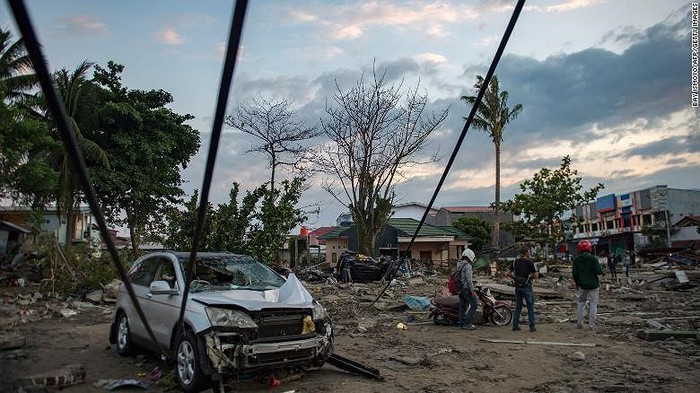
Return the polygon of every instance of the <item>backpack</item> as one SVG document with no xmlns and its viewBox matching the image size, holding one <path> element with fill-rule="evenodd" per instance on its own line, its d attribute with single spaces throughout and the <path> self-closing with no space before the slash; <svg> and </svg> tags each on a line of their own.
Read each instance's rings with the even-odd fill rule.
<svg viewBox="0 0 700 393">
<path fill-rule="evenodd" d="M 449 291 L 452 295 L 455 295 L 459 293 L 459 285 L 458 281 L 459 279 L 458 272 L 455 267 L 455 269 L 450 275 L 447 287 Z M 462 270 L 463 270 L 465 266 L 463 266 L 459 271 L 460 275 Z"/>
</svg>

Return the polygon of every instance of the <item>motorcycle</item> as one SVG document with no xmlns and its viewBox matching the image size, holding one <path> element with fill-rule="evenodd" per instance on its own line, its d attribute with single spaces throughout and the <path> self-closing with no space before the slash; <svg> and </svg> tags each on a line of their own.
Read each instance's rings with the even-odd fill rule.
<svg viewBox="0 0 700 393">
<path fill-rule="evenodd" d="M 488 287 L 477 286 L 475 291 L 480 302 L 481 307 L 482 323 L 489 322 L 497 326 L 505 326 L 511 323 L 513 316 L 512 310 L 505 301 L 495 299 Z M 459 299 L 458 295 L 443 297 L 436 297 L 430 300 L 429 318 L 437 325 L 457 325 L 459 321 Z M 479 322 L 478 318 L 475 323 Z"/>
</svg>

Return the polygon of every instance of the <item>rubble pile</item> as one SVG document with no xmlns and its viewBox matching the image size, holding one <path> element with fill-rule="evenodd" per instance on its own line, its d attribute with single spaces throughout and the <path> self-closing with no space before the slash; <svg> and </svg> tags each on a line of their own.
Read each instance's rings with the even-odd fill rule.
<svg viewBox="0 0 700 393">
<path fill-rule="evenodd" d="M 668 331 L 698 331 L 700 327 L 700 271 L 693 265 L 669 265 L 665 262 L 663 268 L 656 261 L 633 268 L 628 278 L 620 271 L 616 280 L 608 273 L 601 278 L 601 299 L 598 311 L 599 324 L 605 327 L 606 334 L 618 340 L 639 340 L 637 332 L 650 329 Z M 341 284 L 330 282 L 320 274 L 314 275 L 319 278 L 305 283 L 309 289 L 325 306 L 333 318 L 338 334 L 364 335 L 393 330 L 400 321 L 408 326 L 431 322 L 427 320 L 429 311 L 412 309 L 406 299 L 412 297 L 423 299 L 446 295 L 447 273 L 430 270 L 427 274 L 417 270 L 393 279 L 382 297 L 376 298 L 386 284 L 384 280 L 370 283 Z M 539 324 L 548 323 L 575 323 L 575 314 L 577 294 L 571 275 L 571 265 L 554 265 L 549 268 L 549 273 L 534 282 L 536 318 Z M 488 286 L 498 299 L 514 302 L 513 288 L 509 278 L 505 274 L 493 275 L 475 275 L 474 279 L 480 285 Z M 680 352 L 694 361 L 698 356 L 697 346 L 693 345 Z M 674 340 L 697 341 L 697 338 L 687 340 L 670 335 Z"/>
</svg>

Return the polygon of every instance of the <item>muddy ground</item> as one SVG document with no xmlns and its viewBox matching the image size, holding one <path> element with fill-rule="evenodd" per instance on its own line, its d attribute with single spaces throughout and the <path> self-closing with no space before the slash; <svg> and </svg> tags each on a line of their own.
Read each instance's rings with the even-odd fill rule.
<svg viewBox="0 0 700 393">
<path fill-rule="evenodd" d="M 440 295 L 447 276 L 430 274 L 398 279 L 376 306 L 369 306 L 382 287 L 381 283 L 342 285 L 307 281 L 308 289 L 327 306 L 336 324 L 336 353 L 378 369 L 385 381 L 378 381 L 350 374 L 329 365 L 297 375 L 283 375 L 281 386 L 270 389 L 261 380 L 235 384 L 235 391 L 312 392 L 514 392 L 696 392 L 700 375 L 698 338 L 646 341 L 637 337 L 637 331 L 660 325 L 675 330 L 695 330 L 700 328 L 700 293 L 693 278 L 689 285 L 678 287 L 672 275 L 650 269 L 634 271 L 630 281 L 603 279 L 598 331 L 575 329 L 575 294 L 564 268 L 536 281 L 537 332 L 512 331 L 510 327 L 480 325 L 476 331 L 462 331 L 450 326 L 438 326 L 427 320 L 427 311 L 414 311 L 401 306 L 404 294 L 429 297 Z M 99 384 L 100 380 L 140 378 L 158 366 L 167 375 L 146 391 L 136 387 L 119 391 L 173 392 L 172 366 L 148 354 L 125 358 L 119 357 L 107 339 L 113 306 L 66 299 L 47 299 L 35 285 L 22 288 L 1 288 L 0 324 L 5 342 L 18 342 L 13 349 L 0 350 L 0 390 L 10 392 L 29 391 L 17 386 L 40 373 L 58 374 L 61 368 L 77 364 L 85 369 L 85 382 L 62 388 L 64 392 L 106 392 Z M 506 283 L 506 279 L 478 276 L 479 283 Z M 520 343 L 494 343 L 488 340 L 528 340 Z M 409 329 L 397 330 L 396 324 L 403 321 Z M 512 296 L 496 293 L 499 297 L 512 303 Z M 524 312 L 523 325 L 528 326 Z M 43 387 L 31 391 L 47 391 Z"/>
</svg>

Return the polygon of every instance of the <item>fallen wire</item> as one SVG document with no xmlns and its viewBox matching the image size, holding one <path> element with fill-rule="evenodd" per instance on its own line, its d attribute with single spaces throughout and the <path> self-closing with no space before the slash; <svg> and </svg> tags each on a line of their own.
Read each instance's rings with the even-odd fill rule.
<svg viewBox="0 0 700 393">
<path fill-rule="evenodd" d="M 103 240 L 106 244 L 109 253 L 114 262 L 119 275 L 126 288 L 132 302 L 152 341 L 156 343 L 162 355 L 167 356 L 165 350 L 160 346 L 144 313 L 138 302 L 134 291 L 128 279 L 126 270 L 120 260 L 115 244 L 109 234 L 105 219 L 97 199 L 96 194 L 87 171 L 87 167 L 81 151 L 78 147 L 77 138 L 72 128 L 69 124 L 65 108 L 56 90 L 50 73 L 25 5 L 22 0 L 8 0 L 18 27 L 21 33 L 28 53 L 39 81 L 53 119 L 60 134 L 69 157 L 71 164 L 78 175 L 92 213 L 96 220 Z"/>
<path fill-rule="evenodd" d="M 238 52 L 248 0 L 237 0 L 234 11 L 220 86 L 207 159 L 200 200 L 198 209 L 193 241 L 189 259 L 186 269 L 186 276 L 184 292 L 177 326 L 180 330 L 181 335 L 184 331 L 183 319 L 194 270 L 195 258 L 205 223 L 210 187 L 222 130 L 224 118 Z"/>
<path fill-rule="evenodd" d="M 151 339 L 157 346 L 163 356 L 169 356 L 156 339 L 151 327 L 137 299 L 115 246 L 108 232 L 106 223 L 88 174 L 84 158 L 78 146 L 76 138 L 69 125 L 65 109 L 56 91 L 26 8 L 22 0 L 8 0 L 23 38 L 51 112 L 61 135 L 72 165 L 80 177 L 89 205 L 121 279 L 125 286 L 132 302 Z M 187 274 L 178 324 L 180 332 L 184 331 L 182 323 L 193 273 L 194 261 L 204 225 L 206 208 L 223 122 L 239 46 L 248 0 L 237 0 L 233 16 L 213 127 L 196 224 L 191 253 L 187 267 Z"/>
<path fill-rule="evenodd" d="M 417 236 L 421 229 L 448 174 L 476 113 L 502 55 L 524 5 L 525 0 L 519 0 L 513 11 L 511 18 L 507 26 L 502 39 L 482 84 L 474 104 L 472 107 L 466 122 L 435 190 L 413 235 L 405 252 L 405 256 L 410 254 L 411 249 Z M 372 305 L 376 303 L 383 295 L 391 284 L 393 278 L 407 257 L 404 257 L 394 266 L 385 286 L 373 302 Z"/>
</svg>

